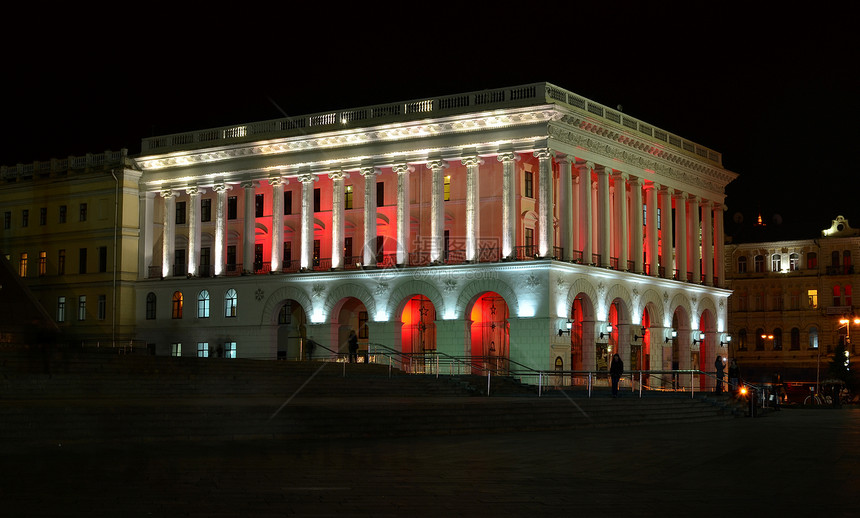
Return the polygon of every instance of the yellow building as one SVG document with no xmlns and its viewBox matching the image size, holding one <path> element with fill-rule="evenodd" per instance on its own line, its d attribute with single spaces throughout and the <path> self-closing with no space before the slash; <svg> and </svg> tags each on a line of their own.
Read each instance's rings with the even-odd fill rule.
<svg viewBox="0 0 860 518">
<path fill-rule="evenodd" d="M 138 276 L 139 199 L 138 194 L 139 172 L 124 150 L 0 168 L 0 209 L 3 213 L 3 224 L 0 230 L 0 250 L 58 325 L 64 340 L 71 343 L 106 346 L 115 343 L 128 343 L 134 335 L 134 283 Z"/>
</svg>

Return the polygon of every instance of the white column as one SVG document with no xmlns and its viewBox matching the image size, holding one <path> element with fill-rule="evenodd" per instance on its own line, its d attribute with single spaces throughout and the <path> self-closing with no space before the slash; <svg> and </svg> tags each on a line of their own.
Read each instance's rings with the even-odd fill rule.
<svg viewBox="0 0 860 518">
<path fill-rule="evenodd" d="M 672 197 L 674 190 L 669 187 L 663 187 L 660 192 L 661 204 L 661 232 L 662 238 L 661 261 L 665 270 L 664 278 L 673 279 L 674 262 L 673 245 L 672 214 Z"/>
<path fill-rule="evenodd" d="M 243 243 L 243 271 L 253 272 L 254 268 L 254 249 L 256 234 L 255 195 L 256 182 L 252 181 L 241 182 L 241 186 L 244 190 L 244 220 Z"/>
<path fill-rule="evenodd" d="M 407 164 L 400 164 L 392 167 L 393 172 L 397 175 L 397 205 L 396 212 L 397 226 L 396 230 L 397 234 L 396 264 L 400 265 L 406 265 L 409 261 L 410 214 L 409 173 L 415 169 Z"/>
<path fill-rule="evenodd" d="M 714 263 L 713 248 L 713 231 L 712 214 L 713 206 L 711 200 L 705 200 L 702 205 L 702 238 L 703 260 L 705 284 L 709 286 L 713 286 L 713 267 Z"/>
<path fill-rule="evenodd" d="M 627 190 L 626 186 L 628 177 L 627 173 L 619 172 L 613 174 L 615 181 L 615 213 L 617 234 L 619 271 L 628 271 L 629 248 L 628 250 L 629 235 L 627 205 Z"/>
<path fill-rule="evenodd" d="M 226 192 L 230 187 L 222 183 L 214 186 L 213 190 L 216 192 L 216 219 L 214 260 L 215 266 L 215 275 L 218 276 L 225 274 L 226 256 L 227 243 L 226 242 Z"/>
<path fill-rule="evenodd" d="M 284 187 L 286 180 L 279 177 L 269 178 L 272 190 L 271 253 L 270 263 L 272 272 L 280 272 L 282 268 L 284 214 Z"/>
<path fill-rule="evenodd" d="M 725 240 L 724 235 L 724 223 L 723 214 L 726 208 L 723 204 L 716 204 L 714 208 L 715 215 L 714 251 L 716 258 L 716 272 L 717 280 L 716 284 L 719 288 L 725 286 L 725 268 L 724 245 Z"/>
<path fill-rule="evenodd" d="M 639 274 L 643 273 L 643 247 L 644 243 L 643 226 L 643 217 L 642 180 L 638 176 L 630 180 L 632 199 L 632 216 L 631 220 L 632 230 L 632 235 L 631 240 L 634 272 Z"/>
<path fill-rule="evenodd" d="M 477 261 L 479 258 L 478 241 L 480 234 L 480 204 L 479 181 L 479 167 L 484 161 L 478 156 L 462 157 L 461 161 L 467 169 L 466 202 L 466 241 L 465 245 L 466 253 L 466 261 Z"/>
<path fill-rule="evenodd" d="M 580 204 L 579 231 L 581 243 L 580 244 L 583 256 L 583 264 L 593 264 L 593 239 L 592 230 L 593 226 L 592 205 L 592 183 L 591 174 L 594 164 L 590 162 L 576 165 L 579 173 Z"/>
<path fill-rule="evenodd" d="M 676 264 L 679 271 L 679 280 L 683 281 L 687 281 L 689 268 L 687 257 L 688 240 L 686 226 L 687 217 L 686 212 L 686 204 L 687 194 L 676 191 L 675 197 L 676 223 L 675 236 Z"/>
<path fill-rule="evenodd" d="M 699 209 L 700 199 L 697 195 L 690 198 L 690 220 L 691 224 L 689 229 L 691 253 L 690 260 L 692 264 L 693 284 L 701 284 L 701 251 L 700 228 Z"/>
<path fill-rule="evenodd" d="M 659 272 L 658 261 L 658 228 L 657 215 L 658 199 L 657 192 L 660 184 L 652 183 L 646 184 L 645 188 L 647 197 L 647 220 L 646 225 L 647 245 L 648 263 L 650 271 L 649 276 L 658 276 Z"/>
<path fill-rule="evenodd" d="M 380 174 L 379 170 L 373 167 L 365 167 L 360 169 L 360 174 L 365 178 L 364 195 L 364 235 L 363 258 L 363 265 L 368 266 L 376 266 L 376 245 L 377 231 L 376 216 L 377 212 L 376 189 L 376 176 Z"/>
<path fill-rule="evenodd" d="M 316 175 L 308 173 L 300 176 L 298 178 L 302 185 L 301 233 L 300 269 L 313 269 L 313 241 L 314 233 L 313 210 L 313 185 L 317 180 Z"/>
<path fill-rule="evenodd" d="M 604 267 L 609 267 L 611 263 L 611 214 L 610 199 L 609 176 L 613 170 L 609 167 L 602 167 L 597 169 L 598 181 L 598 207 L 599 235 L 600 265 Z"/>
<path fill-rule="evenodd" d="M 331 267 L 338 270 L 344 266 L 344 231 L 345 227 L 344 218 L 345 189 L 344 185 L 345 179 L 349 177 L 349 174 L 342 171 L 337 171 L 328 174 L 333 183 L 332 206 L 332 240 Z"/>
<path fill-rule="evenodd" d="M 171 276 L 175 247 L 175 193 L 171 190 L 165 190 L 160 193 L 164 201 L 163 226 L 162 261 L 162 276 L 167 277 Z"/>
<path fill-rule="evenodd" d="M 432 173 L 431 200 L 431 218 L 430 261 L 433 263 L 441 262 L 443 257 L 444 235 L 444 170 L 450 166 L 443 160 L 435 160 L 427 163 L 427 167 L 431 169 Z"/>
<path fill-rule="evenodd" d="M 510 258 L 513 254 L 516 243 L 516 234 L 517 220 L 515 210 L 516 205 L 515 200 L 516 187 L 515 186 L 515 171 L 516 161 L 519 161 L 519 155 L 512 152 L 498 154 L 497 159 L 503 166 L 503 180 L 502 235 L 502 244 L 501 254 L 502 258 Z"/>
<path fill-rule="evenodd" d="M 199 260 L 201 235 L 200 208 L 202 191 L 196 187 L 189 187 L 186 191 L 189 196 L 189 226 L 188 245 L 187 268 L 187 274 L 193 276 L 198 274 L 197 269 Z"/>
<path fill-rule="evenodd" d="M 559 174 L 560 178 L 559 193 L 559 199 L 560 211 L 559 216 L 560 226 L 560 245 L 563 250 L 563 256 L 558 259 L 566 261 L 571 261 L 574 241 L 573 234 L 574 225 L 573 214 L 573 190 L 572 167 L 572 158 L 565 155 L 560 155 L 555 159 L 559 165 Z"/>
<path fill-rule="evenodd" d="M 142 278 L 148 278 L 150 274 L 149 270 L 152 265 L 153 252 L 154 216 L 154 192 L 142 192 L 139 196 L 139 219 L 141 231 L 141 236 L 139 244 L 139 276 Z"/>
<path fill-rule="evenodd" d="M 538 254 L 545 259 L 553 256 L 554 238 L 554 215 L 553 190 L 552 151 L 547 149 L 534 150 L 534 155 L 539 161 L 539 189 L 538 212 L 538 223 L 540 230 L 538 248 Z"/>
</svg>

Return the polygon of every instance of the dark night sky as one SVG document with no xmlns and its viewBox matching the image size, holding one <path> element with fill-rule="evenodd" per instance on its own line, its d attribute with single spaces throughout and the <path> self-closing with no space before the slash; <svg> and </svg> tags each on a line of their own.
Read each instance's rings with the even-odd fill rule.
<svg viewBox="0 0 860 518">
<path fill-rule="evenodd" d="M 854 198 L 860 187 L 854 153 L 860 131 L 858 44 L 847 13 L 809 13 L 775 20 L 768 12 L 695 11 L 685 20 L 676 19 L 677 12 L 634 12 L 614 3 L 612 12 L 533 17 L 526 22 L 511 11 L 489 16 L 457 10 L 463 21 L 451 24 L 453 13 L 441 18 L 425 13 L 429 22 L 419 24 L 399 13 L 387 13 L 384 19 L 361 12 L 339 13 L 335 20 L 310 16 L 285 22 L 279 14 L 259 13 L 254 17 L 215 12 L 209 19 L 119 18 L 94 29 L 64 19 L 37 26 L 52 44 L 33 47 L 29 22 L 7 36 L 14 42 L 5 58 L 0 111 L 4 124 L 0 164 L 5 165 L 126 147 L 136 155 L 143 137 L 215 126 L 542 81 L 552 83 L 609 106 L 622 105 L 625 113 L 723 153 L 723 166 L 741 176 L 727 188 L 727 233 L 734 232 L 731 222 L 739 211 L 748 223 L 759 211 L 781 238 L 813 237 L 840 213 L 860 227 L 860 208 Z"/>
</svg>

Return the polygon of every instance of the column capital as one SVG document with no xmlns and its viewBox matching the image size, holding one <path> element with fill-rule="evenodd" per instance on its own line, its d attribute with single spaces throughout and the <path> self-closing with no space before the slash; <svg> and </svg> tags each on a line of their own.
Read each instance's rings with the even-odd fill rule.
<svg viewBox="0 0 860 518">
<path fill-rule="evenodd" d="M 557 163 L 564 164 L 571 164 L 575 163 L 575 158 L 570 155 L 562 153 L 556 152 L 555 157 Z"/>
<path fill-rule="evenodd" d="M 162 198 L 167 199 L 174 197 L 177 195 L 172 189 L 166 189 L 159 192 Z"/>
<path fill-rule="evenodd" d="M 378 168 L 370 166 L 372 167 L 363 167 L 359 169 L 359 174 L 367 178 L 378 175 L 382 172 Z"/>
<path fill-rule="evenodd" d="M 665 186 L 661 186 L 660 191 L 669 196 L 673 196 L 675 192 L 675 189 L 671 187 Z"/>
<path fill-rule="evenodd" d="M 197 186 L 190 186 L 185 189 L 186 193 L 190 196 L 198 196 L 205 193 L 206 191 L 202 189 L 201 189 Z"/>
<path fill-rule="evenodd" d="M 630 178 L 630 174 L 626 172 L 622 171 L 612 171 L 612 176 L 626 181 Z"/>
<path fill-rule="evenodd" d="M 245 180 L 247 181 L 243 181 L 240 183 L 240 187 L 244 189 L 256 188 L 257 186 L 257 182 L 253 180 Z"/>
<path fill-rule="evenodd" d="M 340 171 L 335 171 L 328 173 L 328 177 L 332 180 L 334 181 L 343 180 L 347 178 L 350 176 L 348 172 L 344 172 L 343 170 L 338 170 Z"/>
<path fill-rule="evenodd" d="M 471 156 L 469 157 L 465 157 L 461 158 L 462 164 L 468 167 L 478 166 L 484 163 L 483 159 L 478 156 Z"/>
<path fill-rule="evenodd" d="M 215 184 L 213 187 L 213 191 L 220 194 L 229 190 L 233 187 L 229 185 L 224 183 L 219 183 L 221 184 Z"/>
<path fill-rule="evenodd" d="M 696 195 L 689 195 L 688 200 L 689 198 L 689 201 L 697 203 L 701 203 L 702 199 L 700 196 Z"/>
<path fill-rule="evenodd" d="M 534 151 L 532 155 L 540 160 L 547 160 L 552 159 L 554 155 L 554 151 L 548 148 L 540 149 Z"/>
<path fill-rule="evenodd" d="M 644 183 L 643 188 L 646 190 L 659 190 L 661 186 L 657 183 L 655 182 L 652 182 L 648 183 Z"/>
<path fill-rule="evenodd" d="M 399 175 L 405 175 L 413 171 L 414 171 L 414 167 L 408 164 L 400 164 L 392 166 L 392 171 Z"/>
<path fill-rule="evenodd" d="M 709 199 L 703 199 L 705 200 L 701 200 L 701 205 L 704 207 L 712 207 L 713 205 L 713 201 Z"/>
<path fill-rule="evenodd" d="M 520 157 L 518 153 L 512 152 L 503 152 L 497 155 L 497 160 L 502 163 L 509 162 L 520 161 Z"/>
<path fill-rule="evenodd" d="M 596 166 L 598 167 L 594 168 L 596 173 L 600 175 L 611 175 L 613 171 L 613 169 L 609 166 Z"/>
<path fill-rule="evenodd" d="M 268 179 L 269 184 L 273 186 L 284 185 L 288 184 L 288 180 L 282 177 L 272 177 Z"/>
<path fill-rule="evenodd" d="M 300 174 L 296 179 L 303 184 L 311 184 L 319 180 L 316 174 L 310 173 Z"/>
<path fill-rule="evenodd" d="M 440 159 L 438 160 L 432 160 L 426 163 L 428 168 L 434 171 L 448 169 L 446 168 L 450 167 L 447 161 Z"/>
<path fill-rule="evenodd" d="M 644 183 L 642 178 L 638 176 L 630 176 L 628 180 L 628 181 L 631 185 L 632 186 L 639 186 L 641 187 Z"/>
<path fill-rule="evenodd" d="M 687 199 L 688 195 L 689 194 L 685 192 L 680 190 L 675 189 L 673 194 L 673 198 L 677 200 L 682 200 Z"/>
</svg>

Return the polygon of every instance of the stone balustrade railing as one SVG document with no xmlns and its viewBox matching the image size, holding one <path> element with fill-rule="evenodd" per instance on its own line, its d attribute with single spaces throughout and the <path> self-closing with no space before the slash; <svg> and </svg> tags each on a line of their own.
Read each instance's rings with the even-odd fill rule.
<svg viewBox="0 0 860 518">
<path fill-rule="evenodd" d="M 12 166 L 0 166 L 0 179 L 5 181 L 28 180 L 33 178 L 48 177 L 66 174 L 72 172 L 101 169 L 106 166 L 122 164 L 127 156 L 127 149 L 116 151 L 107 151 L 97 154 L 87 154 L 83 156 L 72 156 L 60 159 L 52 159 L 48 161 L 40 161 Z"/>
</svg>

